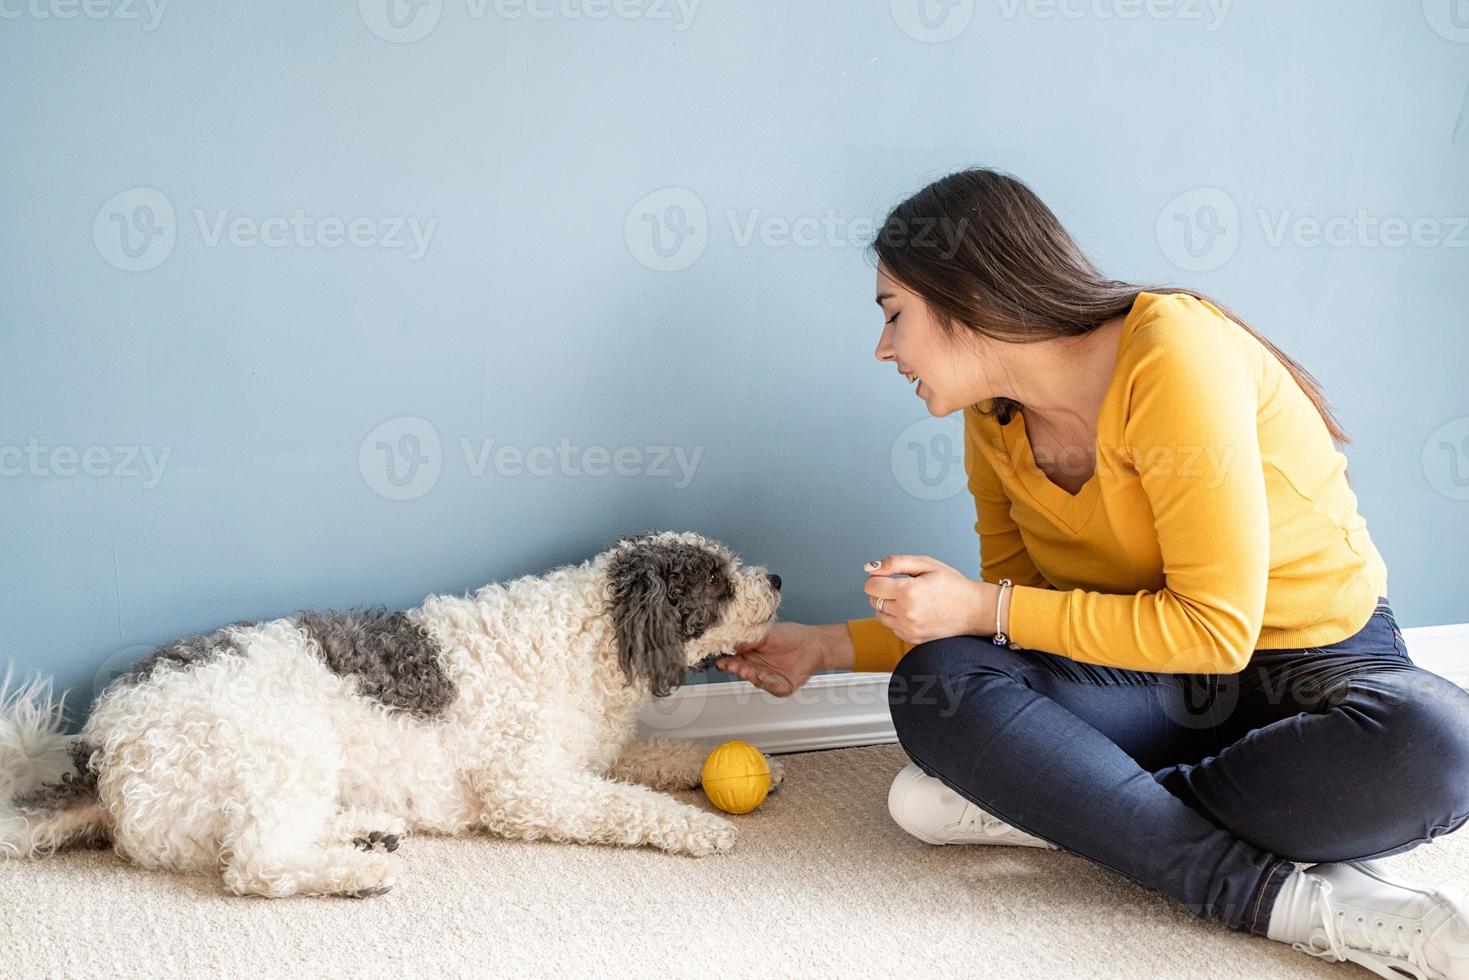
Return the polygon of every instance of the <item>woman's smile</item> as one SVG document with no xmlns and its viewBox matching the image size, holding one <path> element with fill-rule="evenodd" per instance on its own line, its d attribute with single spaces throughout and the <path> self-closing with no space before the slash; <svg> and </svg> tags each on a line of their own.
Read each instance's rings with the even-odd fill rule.
<svg viewBox="0 0 1469 980">
<path fill-rule="evenodd" d="M 918 397 L 926 399 L 926 392 L 927 390 L 923 381 L 916 371 L 912 371 L 899 366 L 898 369 L 900 375 L 904 377 L 913 388 L 915 393 Z"/>
</svg>

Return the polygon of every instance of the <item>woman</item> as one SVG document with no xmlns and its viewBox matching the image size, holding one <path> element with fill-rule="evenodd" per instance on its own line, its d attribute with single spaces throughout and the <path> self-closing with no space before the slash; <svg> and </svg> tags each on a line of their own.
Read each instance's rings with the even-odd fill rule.
<svg viewBox="0 0 1469 980">
<path fill-rule="evenodd" d="M 718 665 L 774 694 L 788 695 L 820 668 L 892 671 L 888 700 L 899 740 L 914 763 L 897 776 L 888 801 L 895 821 L 927 843 L 1001 843 L 1063 848 L 1174 897 L 1196 914 L 1322 957 L 1426 977 L 1469 979 L 1469 904 L 1395 880 L 1366 859 L 1398 853 L 1458 828 L 1469 818 L 1469 694 L 1412 664 L 1387 599 L 1386 569 L 1359 515 L 1336 443 L 1346 440 L 1309 373 L 1219 304 L 1181 289 L 1143 289 L 1100 276 L 1040 199 L 1015 178 L 973 169 L 943 178 L 896 207 L 877 236 L 877 299 L 885 318 L 876 354 L 908 379 L 935 417 L 963 410 L 969 487 L 977 504 L 981 582 L 930 557 L 894 555 L 869 565 L 865 589 L 876 618 L 822 626 L 784 623 Z"/>
</svg>

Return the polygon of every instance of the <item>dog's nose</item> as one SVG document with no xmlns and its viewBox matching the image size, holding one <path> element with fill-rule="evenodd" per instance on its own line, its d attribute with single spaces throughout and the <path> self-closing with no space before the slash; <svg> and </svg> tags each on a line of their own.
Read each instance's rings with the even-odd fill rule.
<svg viewBox="0 0 1469 980">
<path fill-rule="evenodd" d="M 772 573 L 767 576 L 770 584 L 774 590 L 779 591 L 781 588 L 781 577 L 777 574 Z"/>
</svg>

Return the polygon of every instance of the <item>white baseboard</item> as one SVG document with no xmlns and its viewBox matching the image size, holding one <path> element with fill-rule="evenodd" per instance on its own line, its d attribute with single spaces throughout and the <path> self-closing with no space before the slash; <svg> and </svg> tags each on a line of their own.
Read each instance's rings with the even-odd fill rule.
<svg viewBox="0 0 1469 980">
<path fill-rule="evenodd" d="M 741 680 L 684 686 L 668 697 L 649 704 L 640 715 L 641 734 L 720 742 L 736 738 L 751 742 L 767 752 L 786 753 L 896 742 L 886 700 L 888 673 L 843 673 L 817 675 L 790 698 L 776 698 Z M 1414 663 L 1469 689 L 1469 623 L 1403 629 L 1403 635 Z"/>
<path fill-rule="evenodd" d="M 839 673 L 816 675 L 789 698 L 777 698 L 744 681 L 717 682 L 684 686 L 665 698 L 649 703 L 640 714 L 639 729 L 642 734 L 720 742 L 737 738 L 751 743 L 768 752 L 795 752 L 896 742 L 887 704 L 888 673 Z"/>
<path fill-rule="evenodd" d="M 1469 689 L 1469 623 L 1404 628 L 1402 632 L 1411 659 L 1419 666 L 1452 680 L 1461 687 Z"/>
</svg>

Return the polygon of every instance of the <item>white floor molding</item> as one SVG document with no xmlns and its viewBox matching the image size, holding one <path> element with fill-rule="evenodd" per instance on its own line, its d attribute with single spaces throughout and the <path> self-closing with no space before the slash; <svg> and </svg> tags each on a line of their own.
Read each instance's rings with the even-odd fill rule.
<svg viewBox="0 0 1469 980">
<path fill-rule="evenodd" d="M 886 704 L 888 673 L 844 673 L 817 675 L 791 698 L 778 699 L 743 681 L 689 685 L 646 707 L 639 720 L 643 734 L 719 742 L 739 738 L 770 752 L 794 752 L 888 743 L 896 740 Z M 1469 689 L 1469 623 L 1403 629 L 1412 661 Z"/>
<path fill-rule="evenodd" d="M 1406 628 L 1402 631 L 1411 658 L 1417 665 L 1451 679 L 1460 686 L 1469 689 L 1469 623 L 1422 627 Z"/>
</svg>

